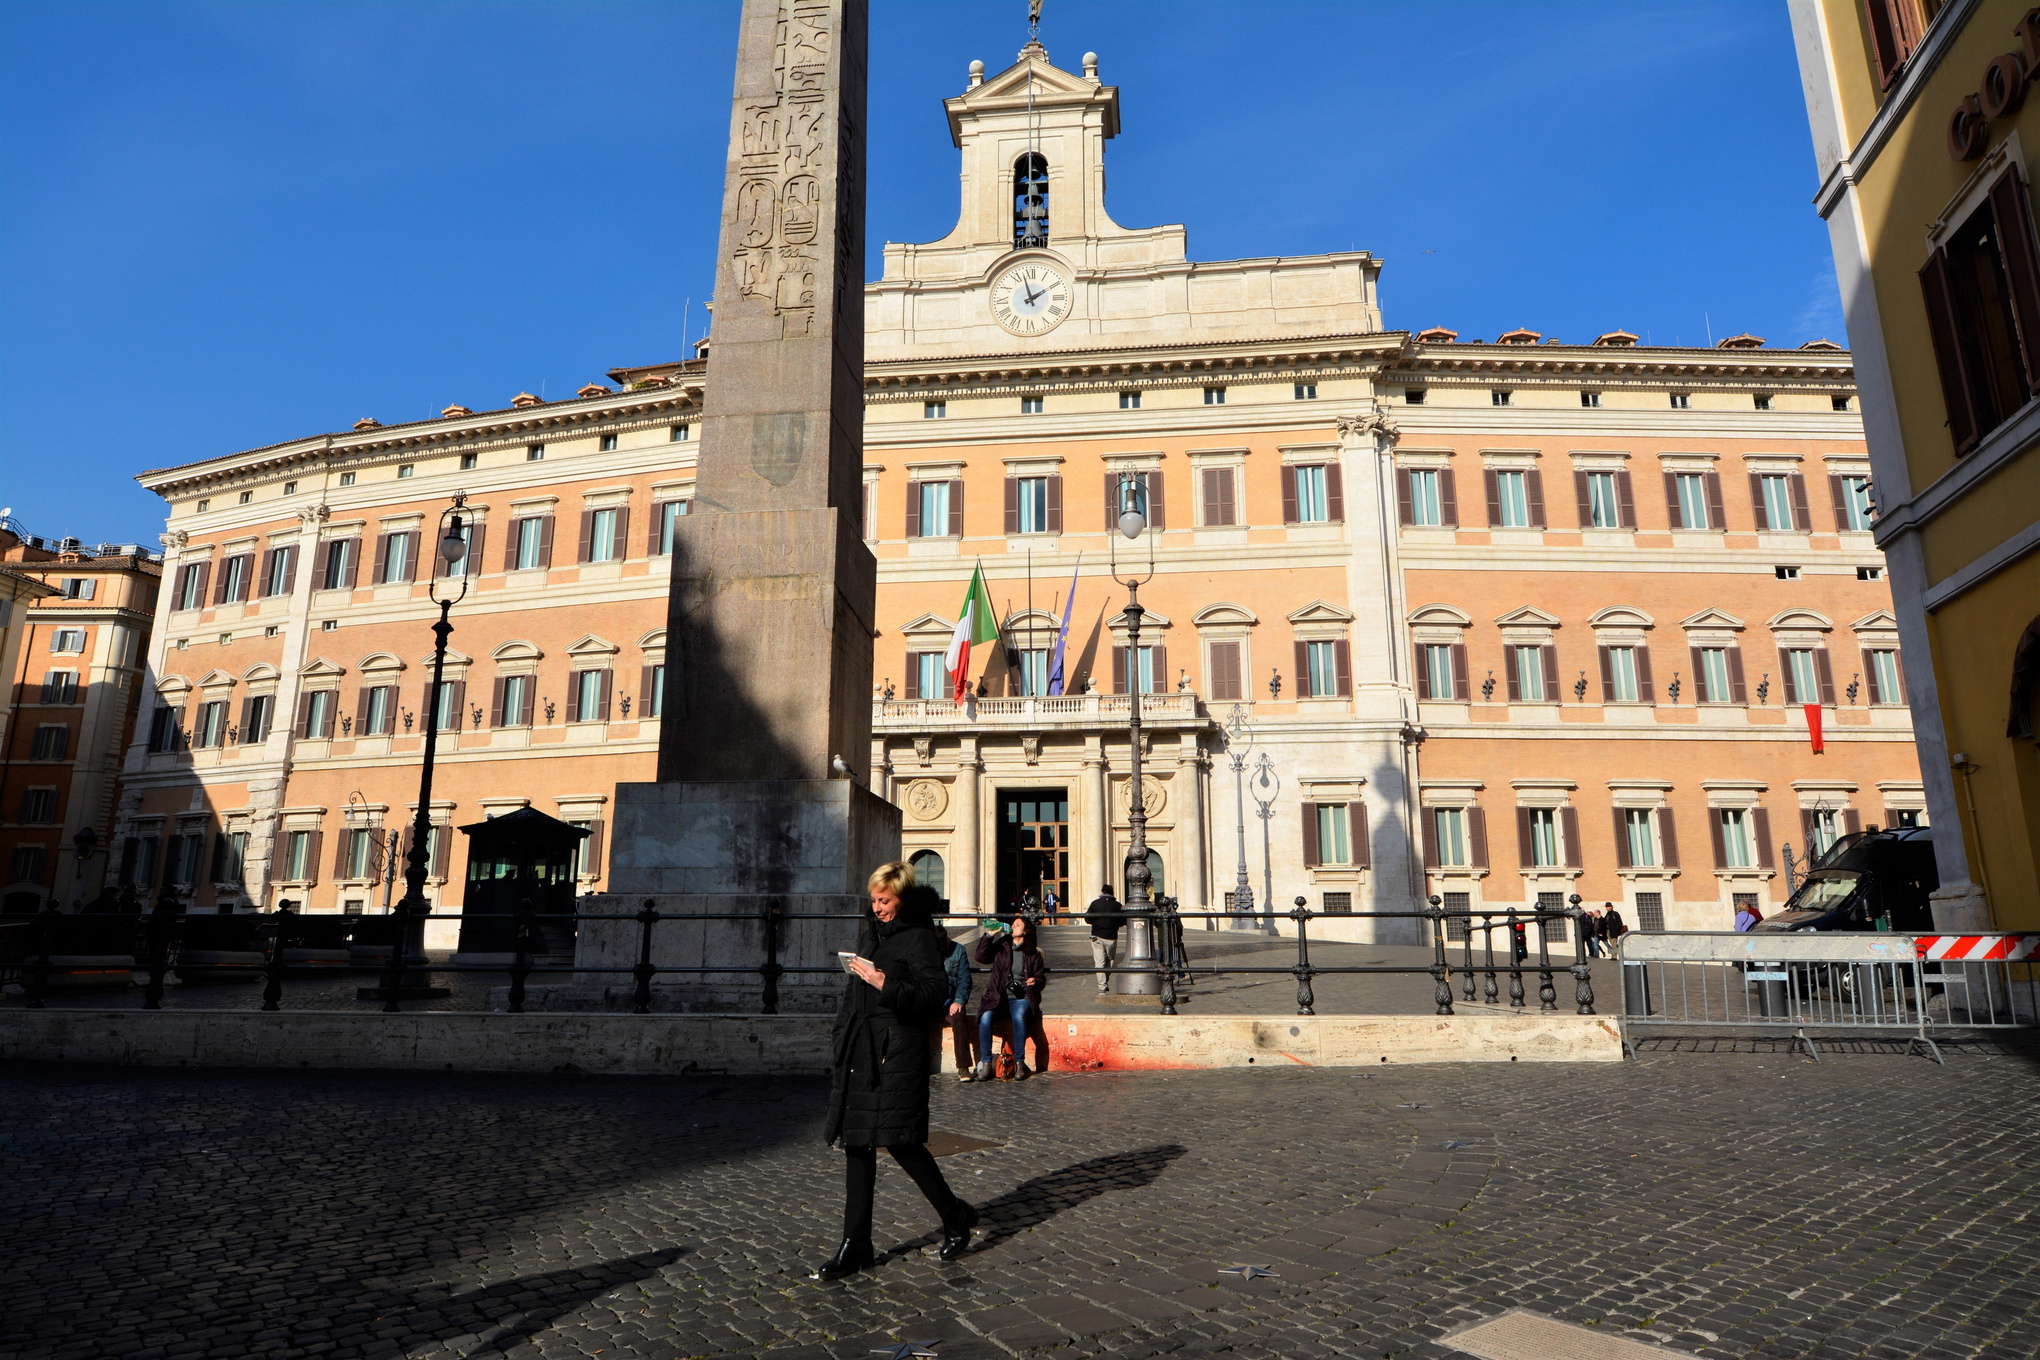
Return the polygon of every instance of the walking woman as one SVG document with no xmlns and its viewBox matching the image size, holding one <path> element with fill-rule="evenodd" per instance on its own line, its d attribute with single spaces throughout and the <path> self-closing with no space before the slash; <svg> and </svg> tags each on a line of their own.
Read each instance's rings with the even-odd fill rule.
<svg viewBox="0 0 2040 1360">
<path fill-rule="evenodd" d="M 944 964 L 948 938 L 932 918 L 940 903 L 932 891 L 916 886 L 910 865 L 895 861 L 881 866 L 869 877 L 870 910 L 860 934 L 855 957 L 845 961 L 851 974 L 833 1034 L 833 1079 L 826 1139 L 843 1146 L 846 1158 L 844 1227 L 838 1251 L 810 1277 L 832 1281 L 873 1266 L 872 1222 L 878 1148 L 885 1147 L 939 1214 L 944 1232 L 940 1259 L 953 1260 L 967 1249 L 978 1211 L 954 1195 L 928 1149 L 930 1051 L 927 1032 L 943 1013 L 950 991 Z"/>
<path fill-rule="evenodd" d="M 1047 1038 L 1039 1020 L 1042 993 L 1049 972 L 1046 960 L 1035 946 L 1033 923 L 1021 915 L 1006 929 L 990 931 L 977 942 L 975 960 L 990 970 L 979 1008 L 979 1063 L 976 1074 L 979 1081 L 991 1080 L 995 1074 L 991 1043 L 994 1021 L 1003 1012 L 1008 1016 L 1009 1050 L 1014 1059 L 1014 1079 L 1025 1079 L 1030 1073 L 1024 1060 L 1031 1021 L 1036 1039 L 1037 1068 L 1045 1070 L 1048 1064 Z"/>
</svg>

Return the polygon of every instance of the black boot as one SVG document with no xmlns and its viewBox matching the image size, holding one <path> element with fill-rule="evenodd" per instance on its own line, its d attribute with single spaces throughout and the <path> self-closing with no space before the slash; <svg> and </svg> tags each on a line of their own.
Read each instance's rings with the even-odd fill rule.
<svg viewBox="0 0 2040 1360">
<path fill-rule="evenodd" d="M 810 1278 L 824 1282 L 836 1280 L 869 1268 L 875 1264 L 875 1253 L 869 1241 L 860 1243 L 846 1237 L 842 1242 L 834 1256 L 811 1273 Z"/>
<path fill-rule="evenodd" d="M 944 1261 L 951 1261 L 962 1255 L 969 1247 L 972 1231 L 979 1223 L 979 1213 L 975 1208 L 959 1199 L 960 1212 L 955 1224 L 945 1229 L 945 1238 L 939 1250 L 939 1258 Z"/>
</svg>

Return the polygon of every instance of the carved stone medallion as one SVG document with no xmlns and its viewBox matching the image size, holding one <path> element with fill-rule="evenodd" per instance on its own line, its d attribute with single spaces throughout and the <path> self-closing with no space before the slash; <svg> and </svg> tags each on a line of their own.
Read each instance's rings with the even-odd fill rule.
<svg viewBox="0 0 2040 1360">
<path fill-rule="evenodd" d="M 917 819 L 925 821 L 933 820 L 941 816 L 947 808 L 948 796 L 943 784 L 936 780 L 920 780 L 910 785 L 905 798 L 905 805 Z"/>
<path fill-rule="evenodd" d="M 1151 777 L 1144 776 L 1142 780 L 1142 800 L 1147 816 L 1151 819 L 1158 815 L 1166 803 L 1166 795 L 1161 783 Z M 1131 780 L 1120 780 L 1118 784 L 1116 799 L 1121 816 L 1129 815 L 1131 808 Z"/>
</svg>

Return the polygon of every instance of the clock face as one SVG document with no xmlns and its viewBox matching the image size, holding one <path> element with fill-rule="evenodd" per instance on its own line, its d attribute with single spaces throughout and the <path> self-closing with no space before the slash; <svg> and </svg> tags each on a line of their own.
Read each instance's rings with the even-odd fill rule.
<svg viewBox="0 0 2040 1360">
<path fill-rule="evenodd" d="M 1045 262 L 1027 261 L 1010 267 L 994 280 L 990 294 L 991 307 L 995 318 L 1002 327 L 1017 335 L 1028 336 L 1044 334 L 1065 319 L 1071 308 L 1071 284 L 1059 271 Z"/>
</svg>

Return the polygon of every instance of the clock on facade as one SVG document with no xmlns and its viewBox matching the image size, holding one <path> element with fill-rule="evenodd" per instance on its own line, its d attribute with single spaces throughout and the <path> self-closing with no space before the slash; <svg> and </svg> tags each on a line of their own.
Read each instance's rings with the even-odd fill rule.
<svg viewBox="0 0 2040 1360">
<path fill-rule="evenodd" d="M 1031 260 L 1010 267 L 994 280 L 990 293 L 990 303 L 995 318 L 1002 327 L 1014 334 L 1028 336 L 1044 334 L 1055 327 L 1069 314 L 1071 303 L 1071 284 L 1057 269 L 1043 261 Z"/>
</svg>

